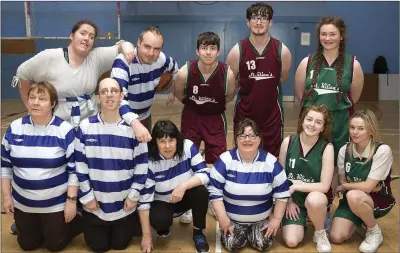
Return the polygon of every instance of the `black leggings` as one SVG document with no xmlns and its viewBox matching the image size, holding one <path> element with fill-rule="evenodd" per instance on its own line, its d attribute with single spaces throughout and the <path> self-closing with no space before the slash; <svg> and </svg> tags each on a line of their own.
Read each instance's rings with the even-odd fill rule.
<svg viewBox="0 0 400 253">
<path fill-rule="evenodd" d="M 152 227 L 157 231 L 166 231 L 172 226 L 174 215 L 178 213 L 181 214 L 192 208 L 193 222 L 193 227 L 200 229 L 204 229 L 206 226 L 206 217 L 208 206 L 208 200 L 209 194 L 206 188 L 201 185 L 186 191 L 181 201 L 175 204 L 170 203 L 162 201 L 154 201 L 151 203 L 150 214 L 150 222 Z"/>
</svg>

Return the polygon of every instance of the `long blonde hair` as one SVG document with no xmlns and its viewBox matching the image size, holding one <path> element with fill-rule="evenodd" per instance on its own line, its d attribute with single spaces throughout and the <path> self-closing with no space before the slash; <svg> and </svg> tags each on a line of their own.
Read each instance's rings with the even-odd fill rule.
<svg viewBox="0 0 400 253">
<path fill-rule="evenodd" d="M 374 151 L 376 147 L 376 144 L 381 141 L 381 138 L 380 129 L 376 115 L 370 110 L 368 109 L 364 109 L 366 110 L 361 110 L 357 111 L 351 116 L 350 121 L 355 118 L 360 118 L 364 120 L 365 127 L 366 129 L 370 134 L 370 149 L 369 156 L 365 163 L 369 162 L 372 158 L 374 154 Z M 353 151 L 354 145 L 355 145 L 351 139 L 350 140 L 348 151 L 351 157 L 353 155 Z M 350 128 L 350 123 L 349 126 Z"/>
</svg>

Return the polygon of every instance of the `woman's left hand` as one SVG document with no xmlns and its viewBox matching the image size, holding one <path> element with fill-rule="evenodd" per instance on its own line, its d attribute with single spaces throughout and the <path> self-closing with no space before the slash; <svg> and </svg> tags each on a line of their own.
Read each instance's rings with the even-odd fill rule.
<svg viewBox="0 0 400 253">
<path fill-rule="evenodd" d="M 261 228 L 261 232 L 262 231 L 266 229 L 267 229 L 266 233 L 265 234 L 265 238 L 270 238 L 273 234 L 273 236 L 277 236 L 276 235 L 279 229 L 281 221 L 277 219 L 272 216 L 269 220 L 269 221 L 265 226 Z"/>
<path fill-rule="evenodd" d="M 64 214 L 65 222 L 68 223 L 72 221 L 76 215 L 77 208 L 77 204 L 76 201 L 73 201 L 67 200 L 64 209 Z"/>
<path fill-rule="evenodd" d="M 340 197 L 340 193 L 341 194 L 345 191 L 346 191 L 345 187 L 342 185 L 338 185 L 335 190 L 334 194 L 335 196 Z"/>
<path fill-rule="evenodd" d="M 126 41 L 122 43 L 121 47 L 121 51 L 125 58 L 128 63 L 131 63 L 136 56 L 137 55 L 136 50 L 131 42 L 126 42 Z"/>
<path fill-rule="evenodd" d="M 181 201 L 185 193 L 186 189 L 182 184 L 180 184 L 174 189 L 169 198 L 170 203 L 177 203 Z"/>
</svg>

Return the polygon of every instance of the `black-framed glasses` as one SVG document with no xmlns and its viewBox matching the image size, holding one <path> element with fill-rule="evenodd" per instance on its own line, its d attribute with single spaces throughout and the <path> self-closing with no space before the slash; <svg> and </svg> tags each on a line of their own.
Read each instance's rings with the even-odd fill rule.
<svg viewBox="0 0 400 253">
<path fill-rule="evenodd" d="M 269 17 L 267 16 L 251 16 L 250 19 L 251 22 L 256 23 L 257 23 L 257 22 L 259 19 L 261 23 L 265 23 L 269 21 Z"/>
<path fill-rule="evenodd" d="M 242 134 L 238 135 L 238 136 L 240 140 L 245 140 L 248 136 L 249 140 L 255 140 L 257 137 L 258 136 L 254 134 L 244 135 L 246 134 Z"/>
</svg>

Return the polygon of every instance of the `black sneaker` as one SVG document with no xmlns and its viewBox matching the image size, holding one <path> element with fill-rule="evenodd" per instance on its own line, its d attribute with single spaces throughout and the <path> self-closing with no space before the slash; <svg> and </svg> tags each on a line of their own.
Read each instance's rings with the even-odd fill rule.
<svg viewBox="0 0 400 253">
<path fill-rule="evenodd" d="M 163 238 L 165 238 L 169 236 L 170 234 L 170 229 L 163 231 L 157 231 L 157 236 Z"/>
<path fill-rule="evenodd" d="M 15 222 L 10 226 L 10 233 L 13 235 L 17 235 L 17 228 Z"/>
<path fill-rule="evenodd" d="M 195 244 L 196 250 L 197 253 L 209 253 L 210 251 L 208 243 L 206 239 L 206 238 L 203 233 L 197 233 L 193 235 L 193 240 Z"/>
</svg>

